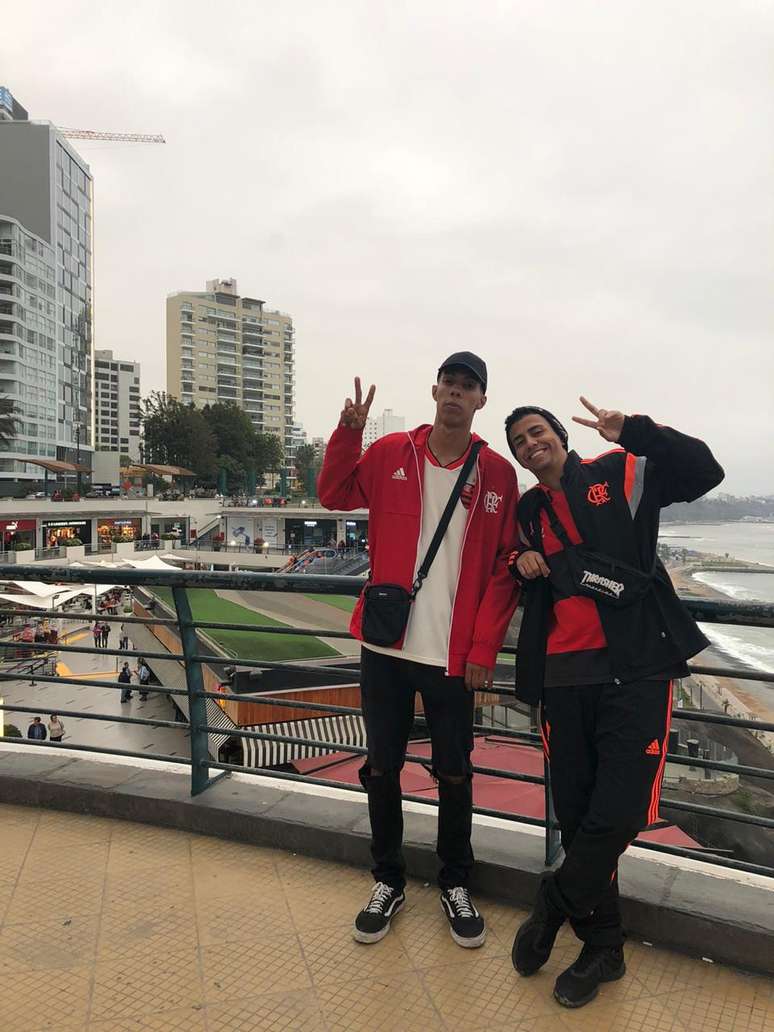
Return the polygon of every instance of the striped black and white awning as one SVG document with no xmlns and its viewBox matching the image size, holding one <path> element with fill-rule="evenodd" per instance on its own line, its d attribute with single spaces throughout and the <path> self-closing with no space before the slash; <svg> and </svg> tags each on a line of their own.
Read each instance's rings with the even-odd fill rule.
<svg viewBox="0 0 774 1032">
<path fill-rule="evenodd" d="M 353 713 L 270 724 L 253 725 L 242 729 L 264 733 L 361 747 L 366 747 L 366 734 L 362 716 Z M 272 767 L 299 759 L 329 754 L 337 750 L 318 746 L 251 738 L 242 738 L 243 754 L 243 765 L 254 767 Z"/>
</svg>

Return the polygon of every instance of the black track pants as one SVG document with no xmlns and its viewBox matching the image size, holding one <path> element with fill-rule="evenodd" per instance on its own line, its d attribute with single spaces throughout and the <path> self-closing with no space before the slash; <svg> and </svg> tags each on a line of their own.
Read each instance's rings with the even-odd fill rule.
<svg viewBox="0 0 774 1032">
<path fill-rule="evenodd" d="M 564 862 L 549 882 L 549 894 L 555 904 L 567 914 L 579 939 L 597 945 L 619 945 L 624 939 L 618 902 L 617 860 L 640 831 L 657 820 L 671 714 L 672 686 L 669 681 L 641 681 L 620 686 L 609 684 L 545 688 L 541 719 L 544 741 L 549 760 L 552 794 L 565 852 Z"/>
</svg>

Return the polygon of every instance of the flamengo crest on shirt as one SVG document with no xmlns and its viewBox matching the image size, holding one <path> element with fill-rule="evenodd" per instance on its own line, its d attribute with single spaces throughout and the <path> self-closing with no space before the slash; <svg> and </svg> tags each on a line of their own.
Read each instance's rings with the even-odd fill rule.
<svg viewBox="0 0 774 1032">
<path fill-rule="evenodd" d="M 392 475 L 392 480 L 399 480 L 406 481 L 407 477 L 405 471 L 403 467 L 398 467 Z"/>
<path fill-rule="evenodd" d="M 611 500 L 608 489 L 610 487 L 608 482 L 592 484 L 588 489 L 587 498 L 588 502 L 597 506 L 610 502 Z"/>
<path fill-rule="evenodd" d="M 484 506 L 484 510 L 488 513 L 495 514 L 498 512 L 499 506 L 503 498 L 503 495 L 499 495 L 493 491 L 488 491 L 484 496 L 483 504 Z"/>
</svg>

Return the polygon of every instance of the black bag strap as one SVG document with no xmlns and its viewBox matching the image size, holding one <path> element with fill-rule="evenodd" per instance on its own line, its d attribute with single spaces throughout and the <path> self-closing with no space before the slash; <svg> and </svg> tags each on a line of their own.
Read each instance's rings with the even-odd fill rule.
<svg viewBox="0 0 774 1032">
<path fill-rule="evenodd" d="M 569 535 L 560 520 L 547 493 L 541 490 L 541 503 L 547 514 L 550 527 L 557 538 L 565 549 L 574 547 Z"/>
<path fill-rule="evenodd" d="M 415 598 L 429 572 L 447 529 L 455 508 L 471 470 L 484 443 L 483 441 L 477 441 L 472 444 L 467 458 L 461 469 L 460 473 L 448 500 L 426 554 L 418 570 L 411 594 L 411 599 Z"/>
</svg>

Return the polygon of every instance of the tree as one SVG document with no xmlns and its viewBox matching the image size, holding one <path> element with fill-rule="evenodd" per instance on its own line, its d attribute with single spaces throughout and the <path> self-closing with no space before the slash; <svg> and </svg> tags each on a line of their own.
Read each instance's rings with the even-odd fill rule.
<svg viewBox="0 0 774 1032">
<path fill-rule="evenodd" d="M 302 444 L 296 450 L 294 460 L 296 475 L 296 481 L 299 489 L 305 493 L 308 492 L 310 483 L 312 483 L 318 470 L 319 464 L 316 459 L 315 450 L 313 446 L 309 444 Z"/>
<path fill-rule="evenodd" d="M 13 401 L 4 397 L 0 397 L 0 450 L 5 451 L 10 450 L 11 446 L 15 440 L 18 432 L 19 417 L 16 413 Z"/>
<path fill-rule="evenodd" d="M 217 468 L 217 451 L 215 437 L 201 410 L 197 410 L 193 405 L 186 405 L 162 392 L 153 392 L 142 404 L 142 415 L 146 462 L 181 466 L 191 469 L 199 479 L 212 478 Z"/>
<path fill-rule="evenodd" d="M 202 412 L 215 438 L 219 469 L 225 470 L 229 490 L 243 489 L 253 473 L 258 480 L 266 471 L 278 468 L 282 464 L 283 454 L 281 443 L 275 435 L 258 433 L 247 413 L 232 402 L 204 406 Z"/>
</svg>

